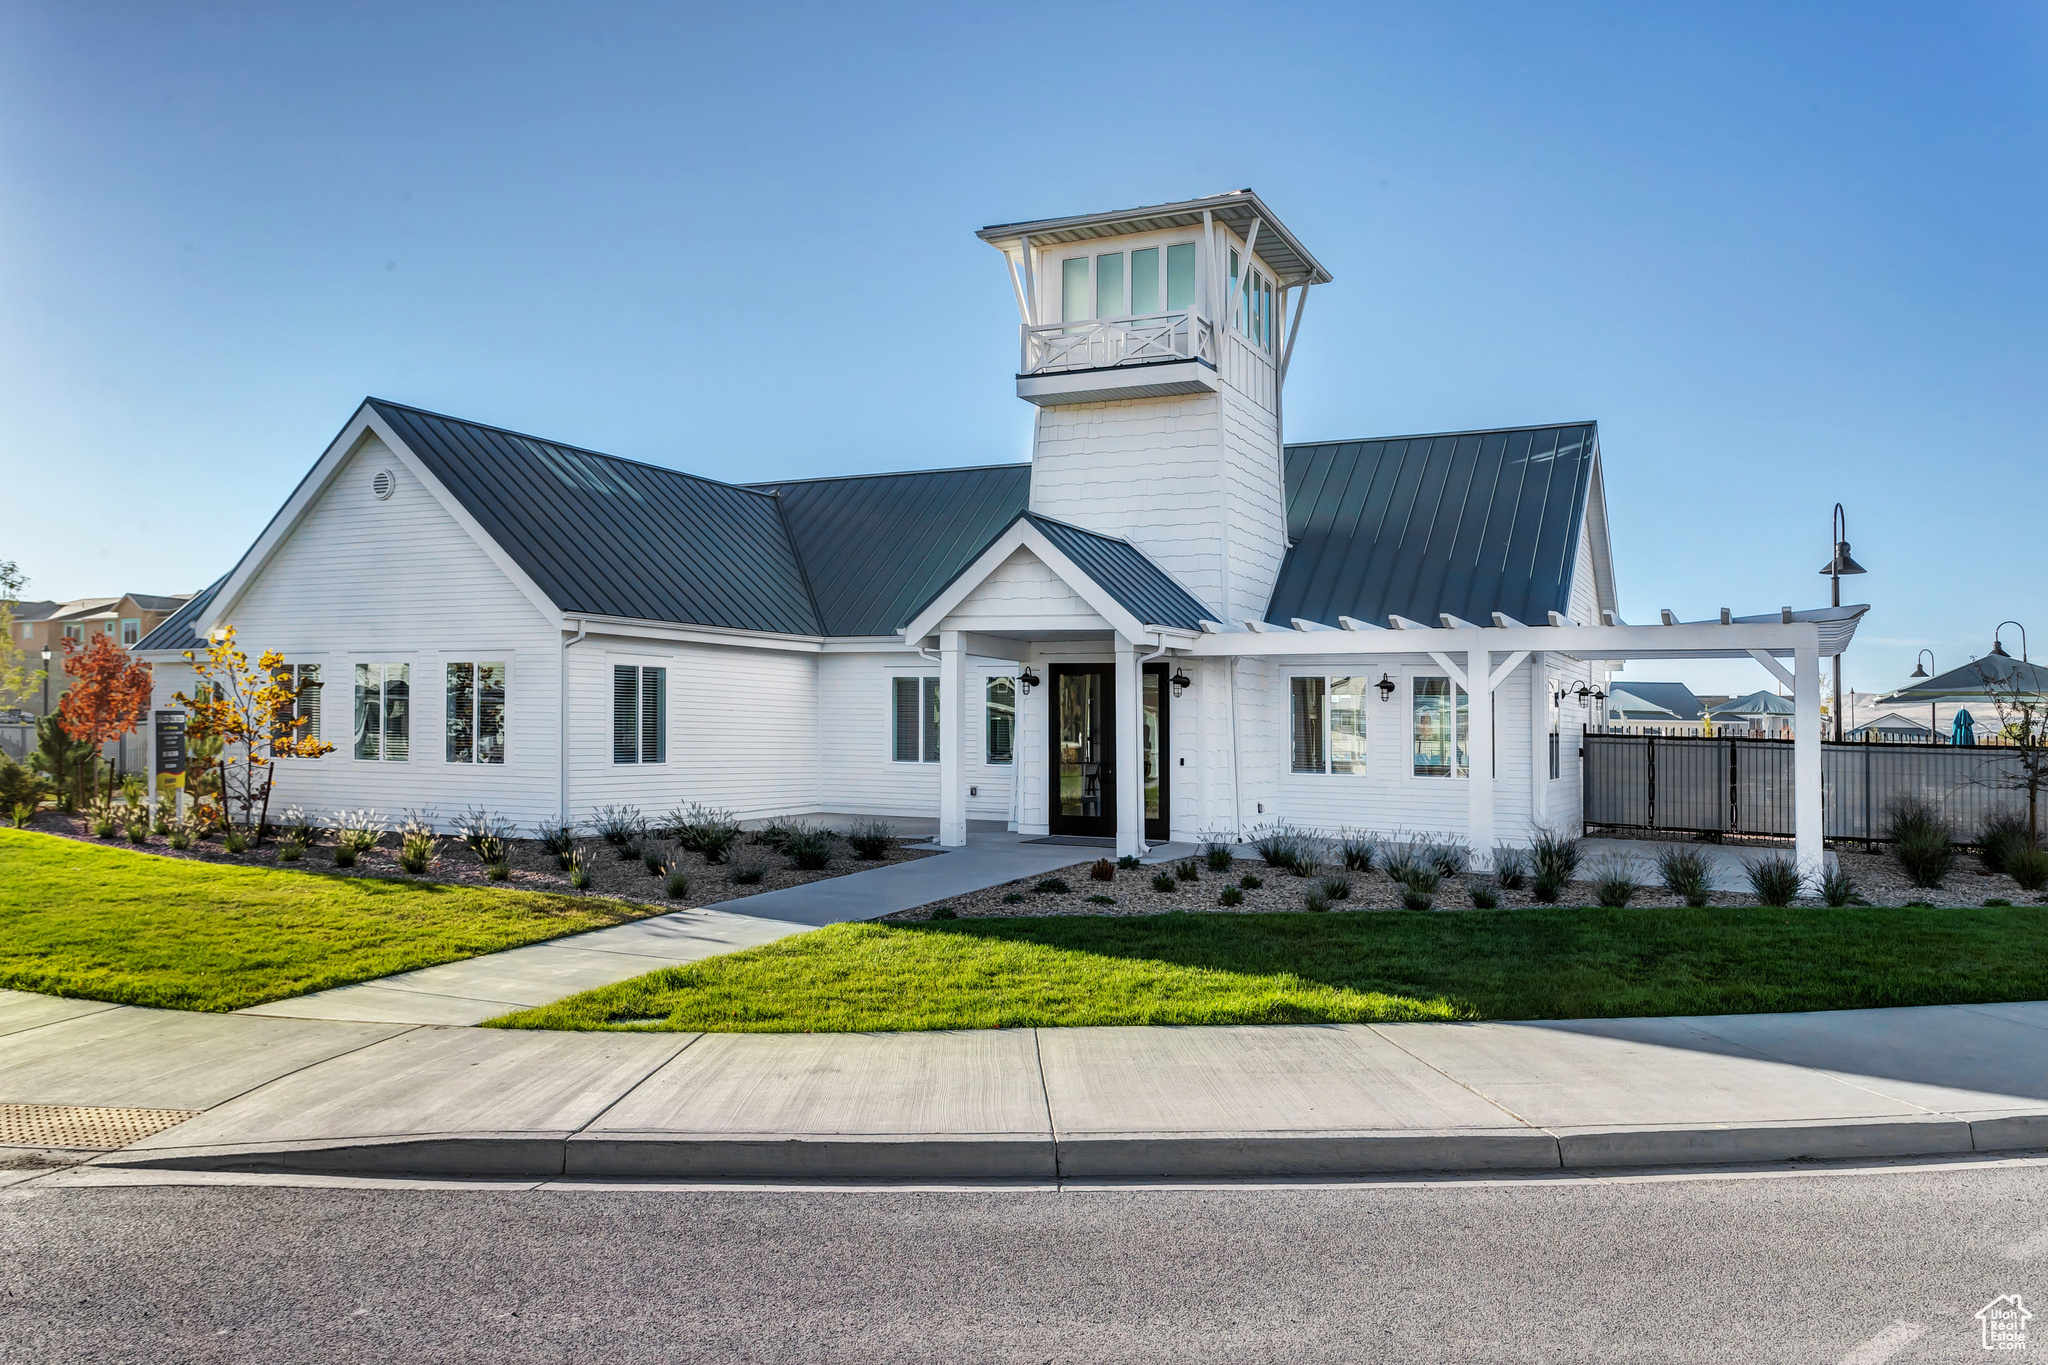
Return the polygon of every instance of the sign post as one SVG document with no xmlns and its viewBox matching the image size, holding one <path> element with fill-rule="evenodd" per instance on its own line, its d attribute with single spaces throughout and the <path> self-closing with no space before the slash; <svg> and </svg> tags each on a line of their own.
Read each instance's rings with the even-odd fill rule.
<svg viewBox="0 0 2048 1365">
<path fill-rule="evenodd" d="M 153 713 L 153 753 L 151 766 L 152 782 L 151 799 L 153 805 L 158 790 L 167 788 L 175 793 L 181 791 L 185 784 L 186 758 L 186 715 L 184 711 L 160 710 Z M 179 805 L 174 795 L 174 817 L 181 816 Z"/>
</svg>

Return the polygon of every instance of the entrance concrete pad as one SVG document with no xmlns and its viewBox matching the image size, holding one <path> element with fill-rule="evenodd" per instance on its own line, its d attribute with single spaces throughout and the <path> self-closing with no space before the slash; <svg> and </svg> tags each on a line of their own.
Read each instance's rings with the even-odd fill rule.
<svg viewBox="0 0 2048 1365">
<path fill-rule="evenodd" d="M 119 1008 L 106 1002 L 73 999 L 0 989 L 0 1036 L 39 1027 L 50 1023 Z"/>
<path fill-rule="evenodd" d="M 1373 1028 L 1431 1066 L 1530 1123 L 1552 1130 L 1711 1124 L 1731 1125 L 1926 1116 L 1927 1110 L 1820 1073 L 1774 1061 L 1673 1018 L 1515 1024 L 1393 1024 Z"/>
<path fill-rule="evenodd" d="M 2010 1007 L 1945 1006 L 1694 1018 L 1679 1022 L 1780 1062 L 1814 1069 L 1918 1107 L 1939 1112 L 2033 1110 L 2048 1106 L 2048 1034 Z"/>
<path fill-rule="evenodd" d="M 1119 1028 L 1041 1030 L 1040 1049 L 1063 1177 L 1341 1174 L 1393 1169 L 1474 1169 L 1555 1167 L 1556 1141 L 1453 1082 L 1361 1025 L 1295 1027 Z"/>
<path fill-rule="evenodd" d="M 695 1040 L 694 1034 L 554 1033 L 419 1029 L 283 1079 L 105 1159 L 104 1164 L 213 1167 L 249 1163 L 292 1169 L 394 1172 L 458 1170 L 478 1174 L 555 1174 L 562 1169 L 562 1142 Z"/>
<path fill-rule="evenodd" d="M 1028 843 L 1015 834 L 970 834 L 966 847 L 915 861 L 888 865 L 827 880 L 746 897 L 741 903 L 747 916 L 782 920 L 812 926 L 871 919 L 1022 878 L 1034 877 L 1084 859 L 1090 850 Z"/>
<path fill-rule="evenodd" d="M 200 1110 L 220 1104 L 255 1087 L 403 1032 L 403 1026 L 358 1023 L 320 1024 L 228 1014 L 202 1014 L 119 1006 L 0 1037 L 0 1102 Z"/>
<path fill-rule="evenodd" d="M 819 1178 L 1051 1178 L 1056 1173 L 1052 1139 L 1032 1033 L 1026 1029 L 965 1032 L 827 1035 L 713 1034 L 704 1036 L 568 1142 L 567 1171 L 570 1175 Z"/>
</svg>

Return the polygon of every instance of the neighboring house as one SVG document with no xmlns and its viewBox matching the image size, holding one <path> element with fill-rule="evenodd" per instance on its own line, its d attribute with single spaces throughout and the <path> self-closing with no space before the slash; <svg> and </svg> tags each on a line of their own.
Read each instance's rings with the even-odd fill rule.
<svg viewBox="0 0 2048 1365">
<path fill-rule="evenodd" d="M 1641 682 L 1621 680 L 1613 683 L 1606 704 L 1607 728 L 1610 732 L 1662 736 L 1699 736 L 1705 732 L 1705 711 L 1699 699 L 1682 683 Z"/>
<path fill-rule="evenodd" d="M 1752 734 L 1779 737 L 1793 729 L 1795 709 L 1793 700 L 1768 691 L 1760 691 L 1719 703 L 1708 712 L 1718 734 L 1731 733 L 1726 727 L 1746 726 Z"/>
<path fill-rule="evenodd" d="M 963 843 L 970 817 L 1030 834 L 1111 840 L 1119 851 L 1273 824 L 1435 830 L 1469 836 L 1482 861 L 1496 841 L 1579 820 L 1579 688 L 1604 689 L 1608 659 L 1679 657 L 1788 657 L 1817 705 L 1819 657 L 1846 645 L 1862 607 L 1642 628 L 1618 621 L 1597 426 L 1586 422 L 1364 440 L 1284 444 L 1280 401 L 1305 291 L 1331 277 L 1249 190 L 1175 205 L 983 229 L 1004 256 L 1022 320 L 1018 395 L 1035 406 L 1031 463 L 733 485 L 375 399 L 365 400 L 236 567 L 141 642 L 156 671 L 159 707 L 191 676 L 180 655 L 232 623 L 245 650 L 279 649 L 304 687 L 302 709 L 333 755 L 281 762 L 277 798 L 313 811 L 489 808 L 522 823 L 588 819 L 597 806 L 711 803 L 750 817 L 822 812 L 938 817 L 941 843 Z M 1802 750 L 1803 857 L 1818 857 L 1818 762 Z"/>
<path fill-rule="evenodd" d="M 131 650 L 191 599 L 192 594 L 162 595 L 127 593 L 118 596 L 89 598 L 63 602 L 18 602 L 13 610 L 12 645 L 27 652 L 33 664 L 40 666 L 40 651 L 50 649 L 48 700 L 52 710 L 71 681 L 63 669 L 64 641 L 68 639 L 79 649 L 94 635 L 109 635 L 118 644 Z M 21 701 L 22 708 L 38 716 L 43 713 L 43 695 L 40 689 Z"/>
<path fill-rule="evenodd" d="M 1912 720 L 1893 712 L 1888 712 L 1847 732 L 1845 738 L 1850 741 L 1863 742 L 1924 743 L 1929 742 L 1930 732 L 1925 723 Z"/>
</svg>

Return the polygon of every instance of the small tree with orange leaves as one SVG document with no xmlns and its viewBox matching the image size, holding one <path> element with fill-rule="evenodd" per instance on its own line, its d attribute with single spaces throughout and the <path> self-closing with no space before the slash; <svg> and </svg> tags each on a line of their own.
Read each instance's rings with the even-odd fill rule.
<svg viewBox="0 0 2048 1365">
<path fill-rule="evenodd" d="M 221 740 L 218 765 L 224 819 L 230 806 L 239 809 L 243 826 L 260 842 L 275 774 L 272 760 L 282 757 L 317 758 L 337 747 L 302 734 L 308 718 L 294 715 L 297 692 L 283 656 L 275 650 L 263 652 L 252 671 L 245 653 L 236 646 L 234 628 L 226 625 L 213 633 L 205 652 L 185 651 L 200 683 L 193 696 L 179 691 L 174 699 L 189 710 L 187 733 L 193 740 Z"/>
<path fill-rule="evenodd" d="M 133 659 L 108 634 L 94 634 L 82 650 L 66 638 L 64 670 L 74 680 L 61 698 L 58 723 L 73 741 L 101 746 L 134 731 L 141 723 L 149 706 L 152 684 L 150 665 Z M 92 763 L 93 797 L 98 798 L 98 759 Z"/>
</svg>

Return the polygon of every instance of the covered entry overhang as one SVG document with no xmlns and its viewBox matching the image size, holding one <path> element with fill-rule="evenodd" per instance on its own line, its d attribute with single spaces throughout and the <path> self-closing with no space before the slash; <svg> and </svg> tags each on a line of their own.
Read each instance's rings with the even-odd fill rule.
<svg viewBox="0 0 2048 1365">
<path fill-rule="evenodd" d="M 1739 617 L 1724 611 L 1718 621 L 1680 622 L 1667 610 L 1659 626 L 1628 626 L 1609 614 L 1606 624 L 1586 625 L 1552 612 L 1548 624 L 1531 626 L 1496 613 L 1488 626 L 1445 615 L 1437 626 L 1396 616 L 1385 627 L 1343 616 L 1336 627 L 1299 619 L 1287 627 L 1254 620 L 1231 626 L 1209 621 L 1202 636 L 1184 649 L 1192 657 L 1288 658 L 1414 654 L 1429 657 L 1469 694 L 1471 732 L 1484 734 L 1491 723 L 1492 692 L 1534 652 L 1546 652 L 1587 660 L 1752 658 L 1794 692 L 1795 856 L 1803 877 L 1817 880 L 1823 871 L 1820 660 L 1846 651 L 1867 604 Z M 1471 765 L 1469 835 L 1476 860 L 1485 862 L 1494 844 L 1494 775 L 1487 763 Z"/>
</svg>

